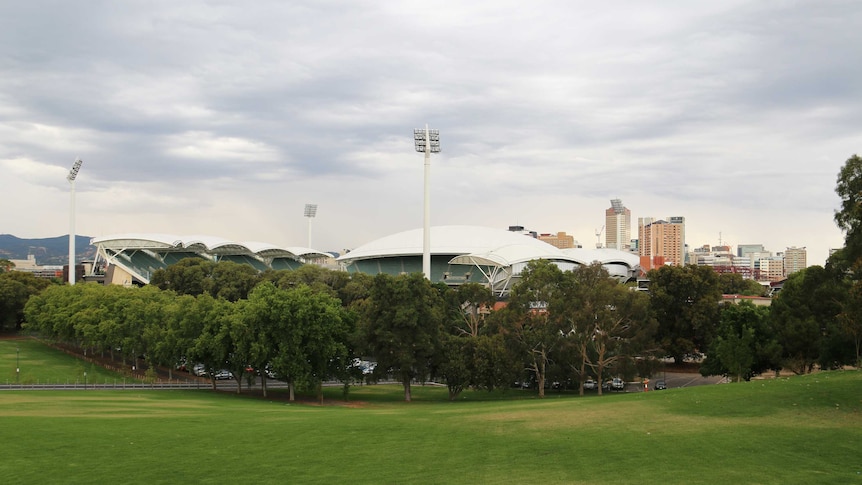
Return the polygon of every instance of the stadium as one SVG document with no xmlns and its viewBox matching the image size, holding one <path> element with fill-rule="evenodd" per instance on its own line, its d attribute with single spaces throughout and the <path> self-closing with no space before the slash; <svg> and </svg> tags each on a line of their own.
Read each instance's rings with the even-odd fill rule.
<svg viewBox="0 0 862 485">
<path fill-rule="evenodd" d="M 505 296 L 529 261 L 540 259 L 551 261 L 564 271 L 599 261 L 614 279 L 623 282 L 634 280 L 640 271 L 638 255 L 613 249 L 561 249 L 520 233 L 478 226 L 437 226 L 430 229 L 431 281 L 454 286 L 470 282 L 486 285 L 499 297 Z M 295 269 L 304 264 L 323 264 L 332 260 L 333 254 L 302 247 L 278 247 L 271 244 L 255 242 L 238 242 L 207 236 L 180 237 L 162 234 L 127 234 L 94 238 L 90 243 L 98 248 L 92 276 L 99 274 L 106 284 L 147 285 L 154 272 L 187 257 L 205 258 L 216 262 L 229 261 L 249 265 L 260 271 L 268 270 Z M 335 259 L 336 268 L 352 273 L 395 275 L 422 271 L 423 229 L 416 229 L 390 235 L 362 245 Z"/>
</svg>

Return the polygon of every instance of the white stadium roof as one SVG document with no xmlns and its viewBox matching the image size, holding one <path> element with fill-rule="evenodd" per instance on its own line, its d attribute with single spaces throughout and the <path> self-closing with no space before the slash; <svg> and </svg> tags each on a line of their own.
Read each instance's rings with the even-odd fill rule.
<svg viewBox="0 0 862 485">
<path fill-rule="evenodd" d="M 430 240 L 431 244 L 430 253 L 437 255 L 461 255 L 486 252 L 490 250 L 507 246 L 520 246 L 523 255 L 532 254 L 557 253 L 559 249 L 538 239 L 527 237 L 522 234 L 499 229 L 476 226 L 436 226 L 431 228 Z M 347 262 L 356 260 L 396 256 L 423 255 L 423 228 L 398 233 L 378 239 L 354 249 L 338 258 L 338 261 Z"/>
<path fill-rule="evenodd" d="M 118 250 L 135 249 L 148 249 L 158 251 L 196 251 L 214 254 L 251 254 L 263 257 L 312 257 L 331 257 L 331 254 L 300 246 L 286 247 L 279 247 L 272 244 L 259 242 L 238 242 L 212 236 L 199 235 L 181 236 L 153 233 L 130 233 L 97 237 L 91 239 L 91 245 L 100 246 L 110 249 Z"/>
<path fill-rule="evenodd" d="M 612 277 L 620 281 L 626 281 L 636 275 L 639 265 L 639 257 L 633 253 L 611 249 L 588 249 L 576 248 L 564 250 L 532 237 L 516 232 L 477 226 L 437 226 L 431 228 L 430 241 L 430 252 L 432 256 L 450 256 L 449 264 L 484 266 L 497 268 L 505 273 L 505 278 L 517 277 L 528 261 L 539 259 L 554 261 L 562 270 L 569 270 L 577 266 L 600 262 Z M 384 237 L 361 246 L 336 259 L 347 266 L 358 261 L 404 256 L 419 256 L 423 254 L 423 229 L 414 229 Z M 495 281 L 500 273 L 496 270 L 486 275 L 490 281 Z"/>
</svg>

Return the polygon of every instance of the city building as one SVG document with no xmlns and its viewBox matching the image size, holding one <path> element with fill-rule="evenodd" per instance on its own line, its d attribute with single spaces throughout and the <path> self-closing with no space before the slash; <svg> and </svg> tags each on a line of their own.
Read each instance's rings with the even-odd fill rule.
<svg viewBox="0 0 862 485">
<path fill-rule="evenodd" d="M 538 239 L 551 245 L 561 249 L 566 249 L 580 247 L 580 245 L 575 241 L 573 236 L 565 233 L 567 232 L 559 232 L 555 234 L 539 234 L 537 238 Z"/>
<path fill-rule="evenodd" d="M 788 276 L 793 273 L 806 268 L 807 266 L 807 252 L 805 247 L 799 248 L 794 247 L 787 248 L 784 252 L 784 268 L 785 276 Z"/>
<path fill-rule="evenodd" d="M 631 212 L 628 208 L 624 207 L 620 199 L 612 199 L 610 208 L 605 211 L 605 247 L 620 250 L 628 250 L 631 246 Z"/>
<path fill-rule="evenodd" d="M 674 265 L 681 266 L 685 264 L 685 218 L 680 216 L 674 216 L 664 220 L 656 220 L 650 217 L 638 218 L 639 232 L 638 236 L 641 267 L 647 270 L 663 265 Z"/>
<path fill-rule="evenodd" d="M 782 257 L 774 256 L 772 257 L 766 257 L 758 259 L 755 263 L 755 268 L 760 280 L 771 281 L 781 281 L 784 277 L 784 260 Z"/>
</svg>

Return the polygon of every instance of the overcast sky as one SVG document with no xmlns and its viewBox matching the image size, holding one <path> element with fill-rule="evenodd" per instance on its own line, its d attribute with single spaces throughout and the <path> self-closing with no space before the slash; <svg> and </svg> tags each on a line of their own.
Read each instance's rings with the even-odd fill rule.
<svg viewBox="0 0 862 485">
<path fill-rule="evenodd" d="M 637 237 L 637 217 L 686 216 L 688 245 L 763 244 L 774 253 L 790 246 L 808 247 L 809 264 L 823 264 L 829 248 L 841 247 L 843 238 L 832 219 L 839 202 L 834 190 L 839 167 L 862 148 L 862 3 L 856 1 L 595 2 L 591 1 L 209 1 L 3 1 L 0 15 L 0 232 L 28 238 L 64 235 L 69 232 L 70 187 L 65 177 L 77 155 L 85 160 L 76 183 L 76 233 L 95 237 L 130 232 L 206 235 L 294 247 L 307 245 L 306 202 L 320 205 L 312 226 L 313 248 L 338 251 L 423 225 L 423 155 L 415 152 L 412 131 L 427 124 L 440 131 L 442 153 L 431 158 L 432 225 L 465 224 L 504 228 L 516 224 L 541 233 L 569 232 L 586 247 L 594 247 L 611 198 L 620 198 L 632 212 L 632 237 Z"/>
</svg>

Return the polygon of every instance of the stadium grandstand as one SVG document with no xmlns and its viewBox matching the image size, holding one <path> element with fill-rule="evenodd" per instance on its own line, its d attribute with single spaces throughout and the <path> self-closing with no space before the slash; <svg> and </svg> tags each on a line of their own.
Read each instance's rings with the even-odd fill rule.
<svg viewBox="0 0 862 485">
<path fill-rule="evenodd" d="M 504 297 L 529 261 L 537 259 L 549 260 L 565 271 L 597 261 L 608 271 L 611 277 L 621 282 L 635 281 L 640 271 L 639 258 L 636 254 L 612 249 L 559 249 L 549 244 L 529 236 L 504 230 L 474 226 L 436 226 L 431 228 L 430 240 L 431 282 L 443 282 L 451 286 L 474 282 L 490 286 L 497 297 Z M 373 275 L 383 273 L 394 275 L 422 271 L 423 241 L 423 229 L 415 229 L 387 236 L 359 247 L 336 259 L 350 273 L 359 272 Z"/>
<path fill-rule="evenodd" d="M 91 275 L 85 275 L 85 279 L 102 280 L 105 284 L 136 285 L 148 285 L 153 273 L 185 258 L 204 258 L 215 262 L 228 261 L 249 265 L 260 271 L 271 269 L 295 269 L 306 263 L 319 262 L 333 257 L 329 254 L 302 247 L 291 247 L 281 248 L 267 243 L 251 242 L 237 242 L 209 236 L 199 236 L 181 237 L 163 234 L 123 234 L 93 238 L 90 243 L 98 248 Z"/>
</svg>

